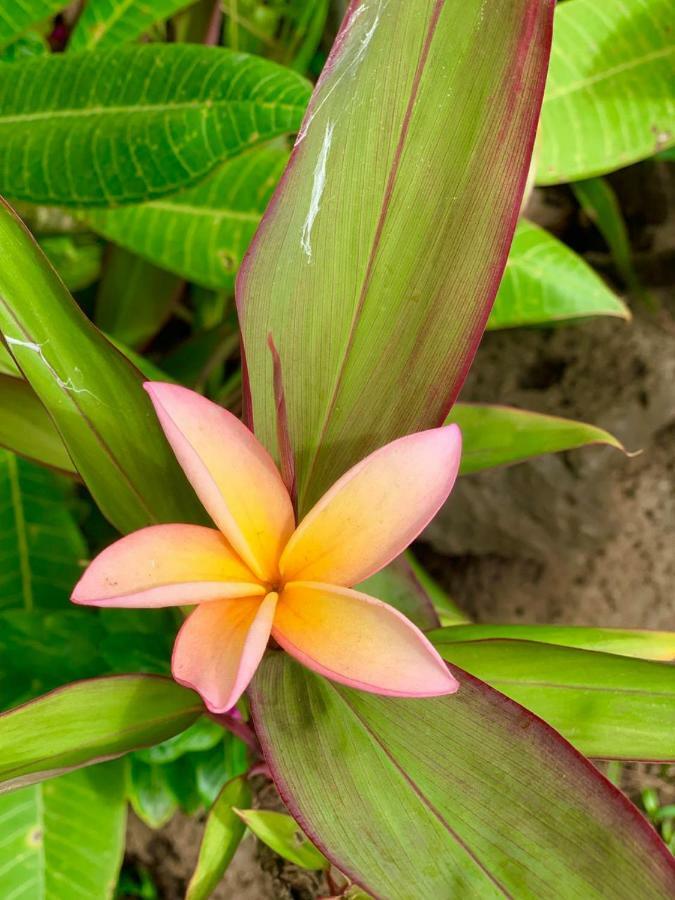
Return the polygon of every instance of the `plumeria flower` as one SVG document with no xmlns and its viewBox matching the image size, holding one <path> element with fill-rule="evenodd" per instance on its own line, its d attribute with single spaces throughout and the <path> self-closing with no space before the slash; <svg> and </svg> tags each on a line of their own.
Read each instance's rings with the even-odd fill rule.
<svg viewBox="0 0 675 900">
<path fill-rule="evenodd" d="M 329 678 L 366 691 L 401 697 L 425 697 L 453 693 L 459 685 L 423 633 L 395 608 L 350 587 L 370 577 L 399 555 L 430 521 L 450 493 L 458 471 L 462 438 L 455 424 L 399 438 L 368 456 L 339 479 L 297 526 L 290 496 L 271 457 L 243 423 L 222 407 L 183 387 L 148 381 L 145 386 L 176 457 L 217 528 L 180 524 L 150 526 L 122 538 L 93 559 L 71 596 L 75 603 L 106 607 L 138 607 L 195 606 L 178 633 L 171 662 L 175 680 L 199 692 L 210 710 L 219 714 L 232 708 L 248 685 L 271 638 L 305 666 Z"/>
</svg>

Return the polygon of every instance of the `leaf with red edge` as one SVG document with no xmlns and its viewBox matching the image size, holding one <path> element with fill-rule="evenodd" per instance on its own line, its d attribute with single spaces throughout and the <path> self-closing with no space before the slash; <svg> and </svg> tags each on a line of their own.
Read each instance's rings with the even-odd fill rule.
<svg viewBox="0 0 675 900">
<path fill-rule="evenodd" d="M 417 700 L 385 698 L 349 689 L 314 675 L 280 652 L 268 654 L 252 684 L 252 713 L 267 762 L 286 805 L 305 833 L 335 865 L 376 897 L 397 900 L 424 898 L 563 897 L 570 900 L 586 900 L 590 897 L 667 899 L 675 893 L 675 866 L 667 848 L 634 806 L 546 723 L 467 673 L 453 668 L 462 686 L 454 696 Z"/>
<path fill-rule="evenodd" d="M 400 435 L 441 424 L 456 396 L 477 347 L 504 268 L 526 180 L 547 67 L 553 12 L 553 0 L 492 0 L 487 11 L 484 0 L 355 0 L 351 5 L 309 106 L 290 162 L 243 265 L 237 286 L 255 430 L 270 450 L 277 451 L 272 361 L 266 343 L 271 332 L 283 364 L 289 425 L 296 465 L 299 511 L 301 515 L 341 473 L 373 450 Z"/>
</svg>

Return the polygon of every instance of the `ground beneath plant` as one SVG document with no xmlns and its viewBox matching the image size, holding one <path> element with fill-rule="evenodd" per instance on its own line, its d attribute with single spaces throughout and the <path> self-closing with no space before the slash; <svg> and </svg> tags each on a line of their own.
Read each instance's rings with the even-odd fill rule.
<svg viewBox="0 0 675 900">
<path fill-rule="evenodd" d="M 585 420 L 605 427 L 640 455 L 630 459 L 610 448 L 592 447 L 462 479 L 446 507 L 416 547 L 419 557 L 459 604 L 479 622 L 537 622 L 673 629 L 675 622 L 675 303 L 675 207 L 672 169 L 648 163 L 612 177 L 630 226 L 639 275 L 659 306 L 655 312 L 631 301 L 634 321 L 603 320 L 547 331 L 518 331 L 486 334 L 461 399 L 501 403 Z M 152 832 L 136 820 L 129 822 L 129 859 L 142 862 L 156 879 L 162 900 L 181 899 L 196 858 L 202 826 L 179 815 L 164 830 Z M 247 837 L 215 897 L 242 900 L 310 900 L 321 893 L 314 879 L 286 865 Z M 566 188 L 535 192 L 527 214 L 569 242 L 612 280 L 611 260 L 593 226 L 579 214 Z M 665 776 L 658 767 L 631 766 L 624 769 L 624 788 L 636 799 L 644 786 L 656 787 L 663 803 L 675 801 L 674 770 Z"/>
</svg>

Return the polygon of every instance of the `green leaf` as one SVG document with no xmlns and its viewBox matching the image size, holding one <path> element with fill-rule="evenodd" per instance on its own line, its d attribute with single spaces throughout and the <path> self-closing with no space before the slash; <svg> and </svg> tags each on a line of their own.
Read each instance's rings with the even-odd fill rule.
<svg viewBox="0 0 675 900">
<path fill-rule="evenodd" d="M 591 757 L 664 761 L 675 761 L 675 670 L 672 665 L 615 655 L 527 641 L 492 640 L 463 643 L 446 643 L 441 640 L 439 651 L 444 659 L 465 669 L 524 706 L 551 724 L 583 753 Z"/>
<path fill-rule="evenodd" d="M 424 898 L 562 897 L 583 900 L 592 896 L 669 898 L 675 884 L 675 869 L 664 846 L 633 805 L 545 723 L 480 682 L 457 670 L 461 688 L 455 695 L 421 700 L 387 698 L 353 690 L 314 675 L 283 653 L 269 653 L 252 685 L 252 712 L 264 753 L 286 805 L 308 836 L 338 868 L 371 894 L 393 900 Z"/>
<path fill-rule="evenodd" d="M 179 805 L 178 800 L 166 776 L 165 766 L 147 763 L 132 757 L 130 764 L 130 773 L 128 789 L 129 800 L 136 815 L 151 828 L 155 829 L 160 828 L 167 824 L 176 812 Z"/>
<path fill-rule="evenodd" d="M 99 277 L 101 269 L 103 250 L 101 243 L 90 235 L 54 235 L 41 238 L 39 242 L 42 250 L 58 273 L 67 288 L 71 291 L 79 291 L 93 284 Z"/>
<path fill-rule="evenodd" d="M 0 4 L 0 48 L 5 47 L 25 32 L 32 25 L 47 19 L 67 5 L 67 0 L 19 0 L 10 0 L 10 2 Z"/>
<path fill-rule="evenodd" d="M 196 867 L 187 889 L 186 900 L 206 900 L 217 886 L 233 857 L 245 831 L 245 826 L 232 807 L 247 806 L 251 801 L 251 792 L 245 777 L 241 776 L 230 780 L 223 788 L 208 815 Z"/>
<path fill-rule="evenodd" d="M 101 206 L 137 202 L 172 193 L 203 178 L 220 162 L 260 142 L 297 130 L 309 96 L 309 86 L 300 76 L 273 63 L 220 48 L 177 44 L 151 44 L 55 55 L 0 67 L 0 192 L 14 198 L 66 206 Z"/>
<path fill-rule="evenodd" d="M 203 717 L 197 721 L 182 733 L 171 738 L 154 747 L 139 751 L 135 754 L 136 758 L 151 764 L 165 764 L 172 763 L 186 754 L 191 752 L 208 750 L 212 748 L 223 739 L 224 729 L 210 719 Z"/>
<path fill-rule="evenodd" d="M 606 444 L 626 452 L 622 444 L 607 431 L 589 424 L 505 406 L 457 403 L 453 408 L 446 421 L 456 423 L 460 426 L 463 436 L 463 446 L 460 474 L 467 474 L 488 468 L 516 463 L 544 454 L 564 451 L 594 444 Z"/>
<path fill-rule="evenodd" d="M 158 521 L 186 522 L 203 520 L 203 513 L 162 432 L 148 396 L 142 388 L 142 376 L 87 319 L 62 284 L 32 238 L 8 206 L 0 207 L 0 330 L 18 366 L 50 414 L 80 475 L 105 516 L 121 531 L 133 530 Z"/>
<path fill-rule="evenodd" d="M 330 868 L 330 863 L 310 842 L 291 816 L 278 812 L 262 810 L 245 810 L 237 809 L 237 814 L 254 834 L 264 843 L 281 856 L 299 867 L 312 870 L 324 870 Z"/>
<path fill-rule="evenodd" d="M 552 9 L 550 1 L 494 0 L 487 16 L 482 0 L 415 1 L 352 5 L 315 92 L 289 165 L 243 265 L 238 280 L 238 300 L 257 436 L 276 452 L 276 410 L 268 335 L 272 334 L 281 358 L 291 441 L 295 457 L 300 515 L 351 465 L 392 438 L 440 423 L 456 396 L 481 335 L 505 263 L 528 170 L 548 54 Z"/>
<path fill-rule="evenodd" d="M 414 569 L 411 555 L 407 554 L 401 556 L 383 569 L 360 584 L 356 588 L 391 605 L 402 612 L 421 629 L 425 630 L 439 626 L 439 620 L 429 593 L 428 586 L 422 582 L 418 565 Z M 441 590 L 435 585 L 436 590 Z"/>
<path fill-rule="evenodd" d="M 538 184 L 550 184 L 576 180 L 612 171 L 648 157 L 675 142 L 675 112 L 672 102 L 672 76 L 675 48 L 672 38 L 672 0 L 568 0 L 556 8 L 553 48 L 541 123 L 542 136 L 537 175 Z"/>
<path fill-rule="evenodd" d="M 630 319 L 630 312 L 583 259 L 543 229 L 522 219 L 517 228 L 504 274 L 487 327 L 492 330 L 514 327 L 540 325 L 603 315 Z"/>
<path fill-rule="evenodd" d="M 199 284 L 217 289 L 232 289 L 236 272 L 287 161 L 288 153 L 281 148 L 267 147 L 243 155 L 224 164 L 197 186 L 162 199 L 118 209 L 92 211 L 87 218 L 92 227 L 108 238 L 161 266 Z"/>
<path fill-rule="evenodd" d="M 675 660 L 675 632 L 551 625 L 488 625 L 461 624 L 431 632 L 427 635 L 438 647 L 457 642 L 474 641 L 498 638 L 533 641 L 645 659 L 666 661 Z"/>
<path fill-rule="evenodd" d="M 95 322 L 109 337 L 130 347 L 141 347 L 154 337 L 169 318 L 183 288 L 183 281 L 164 269 L 160 269 L 136 255 L 118 247 L 110 247 L 106 257 L 106 264 L 96 297 Z"/>
<path fill-rule="evenodd" d="M 120 755 L 134 749 L 155 744 L 185 729 L 204 711 L 198 696 L 168 679 L 149 675 L 127 675 L 80 681 L 56 690 L 0 716 L 0 793 L 50 778 L 61 773 Z"/>
<path fill-rule="evenodd" d="M 21 378 L 0 374 L 0 446 L 41 464 L 72 474 L 76 471 L 59 433 L 45 408 L 29 384 Z"/>
<path fill-rule="evenodd" d="M 97 47 L 110 47 L 134 40 L 143 34 L 155 23 L 170 17 L 176 12 L 189 5 L 195 0 L 152 0 L 141 4 L 133 0 L 87 0 L 68 43 L 68 50 L 87 50 Z"/>
<path fill-rule="evenodd" d="M 81 574 L 81 561 L 86 557 L 86 548 L 82 536 L 66 506 L 64 491 L 55 474 L 0 449 L 0 557 L 2 561 L 0 572 L 0 608 L 22 608 L 29 611 L 35 607 L 62 608 L 67 602 L 74 584 Z"/>
<path fill-rule="evenodd" d="M 63 900 L 80 897 L 90 900 L 109 900 L 113 895 L 123 857 L 126 814 L 124 765 L 120 760 L 83 771 L 74 772 L 42 784 L 37 784 L 0 797 L 0 820 L 3 824 L 0 845 L 0 897 L 31 900 Z"/>
</svg>

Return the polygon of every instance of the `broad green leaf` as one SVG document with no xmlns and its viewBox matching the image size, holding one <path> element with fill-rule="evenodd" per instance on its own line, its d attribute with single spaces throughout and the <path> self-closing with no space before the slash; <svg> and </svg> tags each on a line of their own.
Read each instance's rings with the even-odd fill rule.
<svg viewBox="0 0 675 900">
<path fill-rule="evenodd" d="M 543 229 L 522 219 L 517 228 L 503 278 L 487 326 L 491 330 L 514 327 L 550 324 L 568 320 L 579 320 L 589 317 L 603 315 L 629 319 L 630 313 L 627 308 L 583 259 Z"/>
<path fill-rule="evenodd" d="M 280 355 L 292 445 L 296 459 L 300 515 L 351 465 L 392 438 L 440 423 L 455 398 L 482 333 L 506 259 L 527 174 L 547 62 L 552 12 L 550 0 L 494 0 L 487 16 L 482 0 L 420 0 L 352 5 L 313 96 L 290 163 L 242 267 L 238 281 L 238 298 L 256 433 L 272 451 L 276 451 L 276 410 L 268 336 L 272 334 Z"/>
<path fill-rule="evenodd" d="M 109 671 L 122 674 L 130 671 L 164 675 L 169 675 L 171 655 L 180 618 L 173 609 L 144 610 L 134 609 L 111 609 L 100 609 L 100 614 L 107 633 L 101 643 L 101 654 Z"/>
<path fill-rule="evenodd" d="M 135 752 L 135 757 L 145 762 L 153 764 L 170 764 L 190 752 L 209 750 L 223 739 L 224 729 L 213 721 L 204 716 L 183 732 L 153 747 Z"/>
<path fill-rule="evenodd" d="M 137 0 L 87 0 L 68 43 L 68 50 L 89 50 L 95 47 L 110 47 L 134 40 L 140 36 L 154 24 L 171 16 L 195 0 L 150 0 L 142 3 Z"/>
<path fill-rule="evenodd" d="M 247 745 L 227 731 L 224 740 L 210 750 L 191 754 L 195 769 L 195 776 L 197 789 L 204 805 L 207 809 L 211 807 L 227 781 L 237 776 L 248 772 L 251 763 Z M 242 801 L 243 805 L 248 805 L 249 801 Z"/>
<path fill-rule="evenodd" d="M 76 472 L 59 433 L 45 408 L 29 384 L 23 379 L 0 374 L 0 446 L 39 463 L 72 474 Z"/>
<path fill-rule="evenodd" d="M 73 683 L 0 715 L 0 793 L 50 778 L 67 771 L 121 755 L 131 750 L 155 744 L 185 729 L 202 714 L 203 708 L 197 695 L 165 678 L 148 675 L 126 675 L 87 680 Z"/>
<path fill-rule="evenodd" d="M 101 243 L 90 235 L 54 235 L 41 238 L 39 242 L 41 248 L 69 290 L 74 291 L 82 290 L 95 282 L 100 275 L 101 269 L 103 250 Z"/>
<path fill-rule="evenodd" d="M 442 638 L 437 647 L 444 659 L 465 669 L 524 706 L 551 724 L 584 754 L 591 757 L 667 761 L 675 761 L 675 669 L 672 665 L 610 654 L 527 641 L 496 640 L 461 643 L 445 643 Z"/>
<path fill-rule="evenodd" d="M 67 0 L 9 0 L 0 4 L 0 48 L 5 47 L 21 35 L 32 25 L 47 19 L 68 5 Z"/>
<path fill-rule="evenodd" d="M 108 238 L 153 262 L 194 282 L 208 287 L 231 289 L 234 283 L 234 276 L 287 161 L 288 155 L 284 149 L 268 147 L 241 156 L 224 164 L 197 186 L 161 199 L 117 209 L 91 211 L 87 218 L 92 227 Z"/>
<path fill-rule="evenodd" d="M 36 607 L 63 608 L 67 603 L 73 586 L 81 574 L 81 563 L 87 552 L 83 539 L 65 503 L 65 491 L 54 474 L 5 450 L 0 450 L 0 556 L 2 563 L 0 570 L 0 609 L 22 608 L 29 611 Z"/>
<path fill-rule="evenodd" d="M 459 669 L 460 689 L 455 695 L 421 700 L 387 698 L 353 690 L 314 675 L 281 652 L 267 654 L 252 685 L 252 711 L 266 759 L 288 808 L 309 837 L 336 866 L 369 893 L 392 900 L 431 898 L 564 897 L 568 900 L 587 900 L 591 897 L 647 897 L 667 900 L 675 888 L 675 868 L 665 846 L 640 814 L 597 770 L 544 722 Z"/>
<path fill-rule="evenodd" d="M 68 206 L 102 206 L 143 201 L 170 193 L 203 179 L 219 162 L 272 137 L 297 130 L 309 96 L 309 86 L 299 75 L 266 60 L 232 52 L 222 48 L 172 44 L 149 44 L 55 55 L 0 67 L 0 192 L 12 198 Z"/>
<path fill-rule="evenodd" d="M 595 426 L 576 421 L 505 406 L 457 403 L 453 408 L 446 421 L 458 423 L 463 433 L 463 447 L 460 474 L 467 474 L 488 468 L 516 463 L 544 454 L 565 451 L 593 444 L 606 444 L 626 452 L 620 442 L 608 432 Z"/>
<path fill-rule="evenodd" d="M 179 807 L 178 800 L 172 788 L 168 782 L 164 766 L 147 763 L 132 757 L 130 764 L 130 770 L 128 790 L 129 800 L 135 813 L 145 824 L 154 829 L 161 828 L 169 822 Z"/>
<path fill-rule="evenodd" d="M 170 316 L 183 288 L 182 280 L 136 255 L 118 247 L 110 247 L 106 257 L 106 264 L 96 297 L 95 322 L 108 336 L 130 347 L 142 346 L 155 336 Z"/>
<path fill-rule="evenodd" d="M 675 660 L 675 632 L 551 625 L 521 625 L 462 624 L 430 632 L 428 636 L 438 646 L 457 642 L 474 641 L 498 638 L 533 641 L 650 660 L 665 661 Z"/>
<path fill-rule="evenodd" d="M 45 783 L 32 785 L 21 790 L 0 796 L 0 821 L 2 825 L 0 844 L 0 897 L 29 900 L 63 900 L 80 897 L 90 900 L 110 900 L 113 895 L 123 857 L 126 815 L 125 788 L 125 768 L 122 761 L 115 761 L 81 771 L 73 772 Z"/>
<path fill-rule="evenodd" d="M 251 831 L 264 843 L 281 856 L 299 867 L 312 870 L 321 870 L 330 868 L 328 860 L 312 845 L 293 818 L 286 814 L 273 811 L 248 809 L 237 809 L 237 814 Z"/>
<path fill-rule="evenodd" d="M 571 181 L 609 172 L 652 155 L 675 142 L 675 107 L 672 103 L 675 44 L 672 39 L 672 0 L 568 0 L 557 7 L 550 70 L 542 112 L 540 149 L 537 177 L 538 183 L 547 184 Z"/>
<path fill-rule="evenodd" d="M 427 588 L 412 565 L 412 556 L 402 555 L 383 569 L 357 586 L 357 589 L 389 604 L 402 612 L 422 630 L 437 627 L 439 620 Z"/>
<path fill-rule="evenodd" d="M 0 332 L 22 372 L 50 414 L 77 469 L 105 516 L 122 532 L 160 521 L 186 522 L 199 520 L 203 513 L 163 435 L 148 396 L 142 388 L 142 376 L 87 319 L 62 284 L 32 238 L 9 207 L 0 205 Z"/>
<path fill-rule="evenodd" d="M 232 808 L 250 805 L 251 799 L 251 792 L 245 777 L 239 776 L 226 783 L 208 815 L 196 867 L 187 889 L 186 900 L 207 900 L 223 876 L 237 849 L 245 830 L 245 826 Z"/>
<path fill-rule="evenodd" d="M 0 342 L 0 374 L 4 375 L 8 375 L 12 377 L 21 379 L 23 376 L 11 355 L 4 344 L 5 343 Z"/>
</svg>

